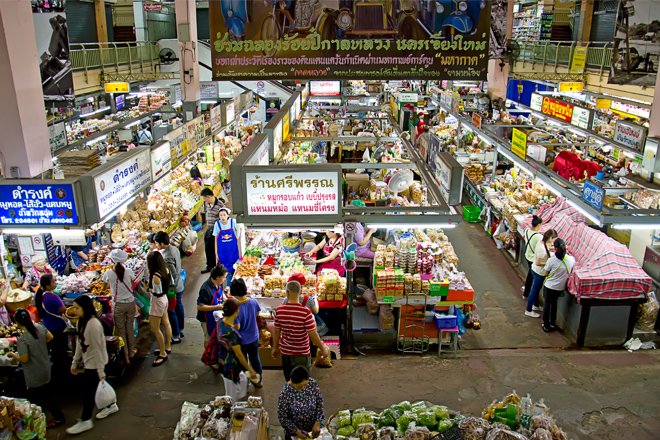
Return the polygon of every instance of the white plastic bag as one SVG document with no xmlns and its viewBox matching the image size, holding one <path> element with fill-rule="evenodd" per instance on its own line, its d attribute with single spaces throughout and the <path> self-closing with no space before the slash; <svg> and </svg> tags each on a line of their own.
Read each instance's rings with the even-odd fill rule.
<svg viewBox="0 0 660 440">
<path fill-rule="evenodd" d="M 95 399 L 96 405 L 99 409 L 103 409 L 111 405 L 116 402 L 116 395 L 115 391 L 110 384 L 106 380 L 100 381 L 96 392 Z"/>
<path fill-rule="evenodd" d="M 243 400 L 243 399 L 247 394 L 249 383 L 248 379 L 244 372 L 241 372 L 239 376 L 239 384 L 235 383 L 231 380 L 226 378 L 223 375 L 223 379 L 225 387 L 225 394 L 231 396 L 235 402 Z"/>
</svg>

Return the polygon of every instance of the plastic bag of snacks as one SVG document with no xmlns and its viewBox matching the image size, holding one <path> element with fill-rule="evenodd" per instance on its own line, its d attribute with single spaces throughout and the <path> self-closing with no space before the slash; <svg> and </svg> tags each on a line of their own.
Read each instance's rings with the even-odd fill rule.
<svg viewBox="0 0 660 440">
<path fill-rule="evenodd" d="M 338 411 L 338 427 L 341 428 L 352 424 L 351 414 L 349 410 Z"/>
<path fill-rule="evenodd" d="M 486 440 L 527 440 L 527 437 L 519 433 L 511 431 L 507 429 L 499 428 L 490 431 L 486 437 Z"/>
<path fill-rule="evenodd" d="M 427 440 L 431 438 L 431 434 L 428 428 L 421 426 L 417 426 L 416 422 L 412 422 L 406 431 L 405 436 L 405 440 Z"/>
<path fill-rule="evenodd" d="M 660 308 L 660 305 L 654 292 L 648 294 L 648 301 L 644 304 L 638 305 L 637 316 L 637 321 L 636 326 L 645 331 L 653 332 Z"/>
<path fill-rule="evenodd" d="M 321 354 L 321 350 L 317 350 L 316 353 L 314 364 L 314 366 L 322 367 L 326 367 L 328 368 L 332 367 L 330 356 L 326 357 L 321 357 L 322 353 Z"/>
<path fill-rule="evenodd" d="M 392 307 L 388 305 L 381 305 L 379 312 L 379 329 L 384 330 L 393 329 L 395 320 Z"/>
<path fill-rule="evenodd" d="M 359 425 L 357 431 L 357 435 L 360 440 L 378 440 L 378 431 L 374 423 L 366 423 Z"/>
<path fill-rule="evenodd" d="M 487 420 L 480 418 L 470 417 L 459 420 L 458 426 L 459 430 L 460 430 L 464 440 L 485 440 L 487 434 L 489 430 L 489 424 Z"/>
</svg>

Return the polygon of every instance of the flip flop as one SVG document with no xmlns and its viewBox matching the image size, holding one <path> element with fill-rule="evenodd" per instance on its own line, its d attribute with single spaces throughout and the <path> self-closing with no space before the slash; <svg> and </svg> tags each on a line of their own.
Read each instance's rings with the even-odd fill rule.
<svg viewBox="0 0 660 440">
<path fill-rule="evenodd" d="M 161 350 L 157 349 L 153 352 L 154 355 L 159 356 L 160 356 L 160 351 Z M 171 354 L 171 350 L 167 350 L 167 348 L 165 351 L 167 355 Z"/>
<path fill-rule="evenodd" d="M 47 422 L 47 428 L 54 428 L 62 425 L 65 423 L 65 419 L 59 420 L 59 421 L 52 419 L 51 420 Z"/>
<path fill-rule="evenodd" d="M 152 366 L 155 367 L 162 365 L 163 363 L 167 361 L 168 357 L 166 356 L 167 357 L 158 356 L 156 360 L 152 363 Z"/>
</svg>

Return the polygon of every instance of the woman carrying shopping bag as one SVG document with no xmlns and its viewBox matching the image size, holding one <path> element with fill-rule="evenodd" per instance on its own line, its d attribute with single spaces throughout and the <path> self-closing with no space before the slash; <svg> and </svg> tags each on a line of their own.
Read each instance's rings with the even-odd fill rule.
<svg viewBox="0 0 660 440">
<path fill-rule="evenodd" d="M 544 272 L 546 276 L 544 288 L 545 296 L 543 312 L 543 322 L 542 327 L 544 331 L 548 333 L 556 330 L 557 303 L 558 299 L 566 288 L 568 279 L 575 265 L 575 258 L 567 254 L 566 244 L 560 237 L 554 241 L 555 255 L 548 259 L 544 267 Z"/>
<path fill-rule="evenodd" d="M 123 250 L 115 249 L 108 256 L 115 264 L 112 270 L 106 271 L 103 275 L 103 281 L 110 285 L 113 312 L 116 335 L 122 338 L 124 342 L 123 350 L 126 364 L 130 365 L 130 361 L 137 352 L 135 345 L 135 325 L 136 305 L 132 287 L 135 277 L 132 270 L 124 267 L 123 264 L 129 256 Z"/>
<path fill-rule="evenodd" d="M 86 295 L 80 295 L 74 300 L 73 309 L 74 314 L 78 319 L 77 325 L 78 335 L 73 362 L 71 368 L 71 373 L 76 376 L 82 360 L 84 368 L 83 387 L 83 410 L 81 419 L 74 425 L 65 430 L 68 434 L 73 435 L 87 431 L 93 428 L 92 416 L 95 403 L 96 392 L 100 382 L 105 380 L 105 366 L 108 362 L 108 356 L 105 336 L 101 322 L 98 318 L 92 299 Z M 115 402 L 111 404 L 96 414 L 96 419 L 103 419 L 120 410 Z"/>
</svg>

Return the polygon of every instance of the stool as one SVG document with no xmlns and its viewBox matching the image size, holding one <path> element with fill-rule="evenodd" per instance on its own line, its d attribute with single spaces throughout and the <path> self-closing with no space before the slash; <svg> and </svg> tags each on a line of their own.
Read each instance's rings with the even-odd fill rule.
<svg viewBox="0 0 660 440">
<path fill-rule="evenodd" d="M 339 360 L 341 359 L 340 345 L 340 341 L 338 336 L 326 336 L 321 338 L 323 342 L 328 348 L 329 351 L 335 353 L 336 359 Z"/>
<path fill-rule="evenodd" d="M 438 348 L 438 357 L 441 357 L 441 353 L 449 352 L 453 353 L 453 358 L 456 358 L 456 356 L 458 345 L 458 327 L 453 328 L 445 329 L 439 329 Z M 443 341 L 445 333 L 450 339 L 446 342 Z M 443 346 L 448 347 L 443 351 Z"/>
</svg>

